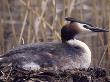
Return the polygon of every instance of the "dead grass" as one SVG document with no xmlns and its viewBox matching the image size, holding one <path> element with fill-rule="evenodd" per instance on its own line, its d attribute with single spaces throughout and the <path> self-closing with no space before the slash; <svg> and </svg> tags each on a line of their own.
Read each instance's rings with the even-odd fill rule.
<svg viewBox="0 0 110 82">
<path fill-rule="evenodd" d="M 81 69 L 77 69 L 62 71 L 59 70 L 58 72 L 58 70 L 56 71 L 49 70 L 47 71 L 43 69 L 38 71 L 34 71 L 24 70 L 16 67 L 12 67 L 11 65 L 9 66 L 8 66 L 0 68 L 0 82 L 92 82 L 90 81 L 95 82 L 109 82 L 110 80 L 109 76 L 108 75 L 106 70 L 101 68 L 95 68 Z"/>
</svg>

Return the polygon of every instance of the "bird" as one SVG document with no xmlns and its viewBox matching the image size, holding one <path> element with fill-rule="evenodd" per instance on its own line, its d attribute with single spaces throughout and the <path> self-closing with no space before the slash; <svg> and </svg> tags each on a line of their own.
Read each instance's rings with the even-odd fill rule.
<svg viewBox="0 0 110 82">
<path fill-rule="evenodd" d="M 42 42 L 29 44 L 23 45 L 20 46 L 10 50 L 4 54 L 5 55 L 0 56 L 0 66 L 4 66 L 7 65 L 12 64 L 12 66 L 14 66 L 27 70 L 38 70 L 42 69 L 53 70 L 60 70 L 64 71 L 70 69 L 81 68 L 85 68 L 85 69 L 89 68 L 89 67 L 91 63 L 91 51 L 87 45 L 83 42 L 75 38 L 77 35 L 82 33 L 83 32 L 109 32 L 108 30 L 101 28 L 99 28 L 88 23 L 81 21 L 78 20 L 74 18 L 70 17 L 66 17 L 65 20 L 70 22 L 61 27 L 61 39 L 60 41 L 46 42 Z"/>
</svg>

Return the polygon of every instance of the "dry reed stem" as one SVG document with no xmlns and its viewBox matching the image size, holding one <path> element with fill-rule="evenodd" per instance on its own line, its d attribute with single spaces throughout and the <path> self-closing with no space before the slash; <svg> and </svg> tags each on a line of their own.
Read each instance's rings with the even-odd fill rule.
<svg viewBox="0 0 110 82">
<path fill-rule="evenodd" d="M 41 15 L 33 10 L 31 7 L 27 6 L 25 2 L 22 0 L 20 0 L 23 5 L 34 14 L 38 17 L 40 17 L 40 21 L 41 20 L 47 24 L 52 31 L 53 27 L 42 17 L 43 15 L 44 14 Z"/>
<path fill-rule="evenodd" d="M 23 37 L 23 33 L 25 28 L 26 22 L 28 15 L 28 14 L 29 13 L 27 9 L 24 17 L 23 24 L 21 30 L 19 39 L 18 44 L 19 46 L 21 43 L 21 41 Z M 30 2 L 30 0 L 28 1 L 28 5 L 26 6 L 29 6 Z"/>
<path fill-rule="evenodd" d="M 109 21 L 109 25 L 108 23 L 109 29 L 108 40 L 108 53 L 110 56 L 110 10 L 109 13 L 107 15 L 109 19 L 108 18 Z"/>
<path fill-rule="evenodd" d="M 23 39 L 23 34 L 25 27 L 26 22 L 28 14 L 28 11 L 26 11 L 23 23 L 20 34 L 18 45 L 22 44 L 21 43 L 22 37 Z"/>
<path fill-rule="evenodd" d="M 3 25 L 2 24 L 2 20 L 0 20 L 0 54 L 4 53 L 5 52 L 4 45 L 5 47 L 4 42 L 5 41 L 3 36 L 4 32 Z"/>
<path fill-rule="evenodd" d="M 31 29 L 32 22 L 31 21 L 32 17 L 29 11 L 29 23 L 30 23 L 28 27 L 27 39 L 27 43 L 30 43 L 31 37 L 31 31 L 32 27 Z"/>
<path fill-rule="evenodd" d="M 14 44 L 16 44 L 13 46 L 16 46 L 18 42 L 17 41 L 16 33 L 15 28 L 13 22 L 11 23 L 12 29 L 12 31 L 15 42 Z M 7 1 L 9 15 L 10 17 L 10 21 L 13 21 L 13 19 L 10 9 L 9 1 L 8 3 Z"/>
<path fill-rule="evenodd" d="M 107 51 L 108 47 L 108 44 L 105 48 L 105 49 L 102 56 L 101 55 L 101 59 L 99 61 L 98 66 L 100 67 L 102 63 L 102 61 L 103 61 Z"/>
<path fill-rule="evenodd" d="M 97 6 L 96 2 L 98 1 L 94 0 L 92 1 L 93 7 L 92 12 L 94 13 L 96 21 L 95 19 L 95 22 L 98 27 L 99 26 L 99 22 L 98 13 Z M 102 38 L 101 33 L 99 35 L 99 32 L 97 37 L 99 38 L 98 43 L 100 41 L 103 48 L 104 48 L 104 43 L 102 42 L 104 42 Z M 99 57 L 97 61 L 98 63 L 99 61 L 99 64 L 97 63 L 97 65 L 99 65 L 101 64 L 106 51 L 104 51 L 104 53 L 102 57 L 101 56 L 101 60 L 99 60 Z M 106 49 L 105 48 L 105 50 L 106 50 Z"/>
</svg>

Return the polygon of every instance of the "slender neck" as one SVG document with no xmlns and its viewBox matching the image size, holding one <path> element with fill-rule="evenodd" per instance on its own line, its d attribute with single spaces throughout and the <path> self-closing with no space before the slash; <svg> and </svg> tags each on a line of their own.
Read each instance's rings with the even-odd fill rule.
<svg viewBox="0 0 110 82">
<path fill-rule="evenodd" d="M 79 40 L 73 39 L 75 40 L 71 40 L 67 41 L 68 44 L 72 46 L 73 44 L 74 47 L 78 47 L 80 49 L 85 53 L 88 55 L 92 53 L 91 52 L 88 46 L 83 42 Z"/>
<path fill-rule="evenodd" d="M 62 28 L 61 31 L 61 38 L 63 43 L 67 42 L 69 40 L 74 39 L 74 38 L 76 35 L 77 34 L 70 29 L 66 28 Z"/>
<path fill-rule="evenodd" d="M 73 36 L 70 37 L 69 35 L 69 38 L 67 34 L 67 36 L 63 35 L 61 35 L 61 39 L 63 43 L 64 43 L 72 39 L 74 40 L 74 36 L 72 37 Z"/>
</svg>

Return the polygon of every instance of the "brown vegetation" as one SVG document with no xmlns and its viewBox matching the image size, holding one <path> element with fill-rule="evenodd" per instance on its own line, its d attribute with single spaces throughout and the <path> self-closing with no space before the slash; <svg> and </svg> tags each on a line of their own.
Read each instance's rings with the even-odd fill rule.
<svg viewBox="0 0 110 82">
<path fill-rule="evenodd" d="M 99 68 L 95 68 L 81 69 L 77 69 L 62 71 L 58 70 L 60 71 L 51 71 L 43 70 L 43 69 L 39 71 L 29 71 L 14 67 L 10 66 L 6 66 L 8 67 L 4 67 L 0 68 L 1 72 L 0 70 L 0 82 L 110 82 L 110 76 L 108 76 L 107 71 L 105 69 Z"/>
</svg>

